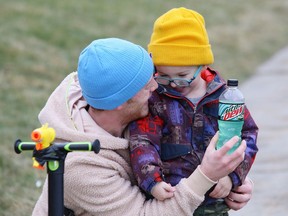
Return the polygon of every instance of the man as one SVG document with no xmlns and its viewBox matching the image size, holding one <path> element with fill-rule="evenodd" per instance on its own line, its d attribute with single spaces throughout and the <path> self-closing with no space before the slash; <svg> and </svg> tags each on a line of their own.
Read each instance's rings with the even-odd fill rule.
<svg viewBox="0 0 288 216">
<path fill-rule="evenodd" d="M 66 207 L 74 211 L 75 215 L 134 215 L 191 215 L 204 199 L 204 195 L 218 180 L 232 171 L 243 159 L 246 146 L 245 142 L 231 155 L 226 154 L 237 140 L 235 137 L 228 142 L 219 150 L 215 151 L 215 144 L 217 140 L 217 135 L 213 138 L 204 156 L 202 163 L 188 178 L 184 179 L 174 188 L 172 197 L 164 202 L 153 200 L 147 201 L 137 186 L 131 170 L 128 147 L 128 141 L 125 137 L 125 129 L 129 122 L 148 115 L 148 99 L 152 93 L 158 86 L 152 76 L 154 69 L 153 63 L 147 52 L 141 47 L 127 41 L 115 38 L 109 38 L 94 41 L 81 52 L 78 64 L 78 71 L 67 76 L 51 95 L 39 115 L 39 119 L 42 124 L 47 123 L 56 130 L 56 141 L 74 142 L 99 140 L 101 144 L 100 153 L 96 155 L 91 152 L 73 152 L 68 154 L 65 163 L 64 186 L 64 203 Z M 240 194 L 235 193 L 230 196 L 233 208 L 237 209 L 246 203 L 250 198 L 252 186 L 247 180 Z M 46 181 L 41 195 L 34 208 L 33 215 L 39 216 L 48 214 L 48 194 Z"/>
</svg>

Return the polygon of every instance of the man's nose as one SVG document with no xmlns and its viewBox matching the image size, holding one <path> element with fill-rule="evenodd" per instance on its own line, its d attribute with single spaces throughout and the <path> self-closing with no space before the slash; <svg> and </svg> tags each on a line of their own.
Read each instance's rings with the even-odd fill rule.
<svg viewBox="0 0 288 216">
<path fill-rule="evenodd" d="M 152 80 L 152 84 L 151 91 L 155 91 L 158 87 L 158 83 L 156 82 L 154 78 Z"/>
</svg>

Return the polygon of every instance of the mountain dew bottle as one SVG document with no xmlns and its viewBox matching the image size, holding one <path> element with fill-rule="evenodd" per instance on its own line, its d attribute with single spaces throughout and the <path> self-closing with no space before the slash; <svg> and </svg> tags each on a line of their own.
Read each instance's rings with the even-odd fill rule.
<svg viewBox="0 0 288 216">
<path fill-rule="evenodd" d="M 220 149 L 224 144 L 234 136 L 240 137 L 239 141 L 227 152 L 230 154 L 238 148 L 241 142 L 241 133 L 244 122 L 244 103 L 245 101 L 242 93 L 238 88 L 238 79 L 229 79 L 227 83 L 228 88 L 220 95 L 219 100 L 218 122 L 219 132 L 219 138 L 215 148 Z"/>
</svg>

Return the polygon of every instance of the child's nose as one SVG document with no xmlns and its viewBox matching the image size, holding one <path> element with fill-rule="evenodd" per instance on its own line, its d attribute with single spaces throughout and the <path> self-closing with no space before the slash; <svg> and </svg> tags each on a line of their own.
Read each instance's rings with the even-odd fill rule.
<svg viewBox="0 0 288 216">
<path fill-rule="evenodd" d="M 170 85 L 172 88 L 176 88 L 178 86 L 173 82 L 171 82 Z"/>
</svg>

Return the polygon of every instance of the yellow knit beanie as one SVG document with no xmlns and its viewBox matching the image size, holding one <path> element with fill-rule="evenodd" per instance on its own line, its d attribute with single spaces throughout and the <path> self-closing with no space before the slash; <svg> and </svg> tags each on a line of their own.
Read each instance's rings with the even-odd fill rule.
<svg viewBox="0 0 288 216">
<path fill-rule="evenodd" d="M 205 28 L 205 20 L 200 14 L 195 11 L 180 7 L 182 8 L 175 8 L 167 12 L 158 18 L 155 22 L 153 31 L 150 42 L 148 45 L 148 51 L 151 53 L 153 61 L 155 65 L 176 66 L 186 66 L 205 65 L 212 64 L 214 61 L 213 55 L 209 41 L 208 35 Z"/>
</svg>

